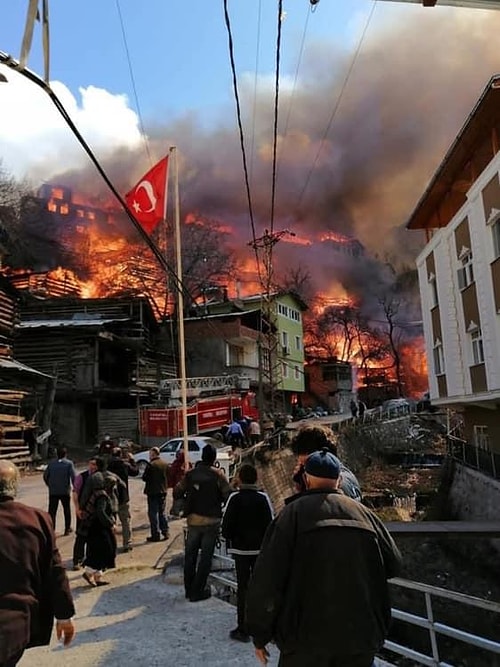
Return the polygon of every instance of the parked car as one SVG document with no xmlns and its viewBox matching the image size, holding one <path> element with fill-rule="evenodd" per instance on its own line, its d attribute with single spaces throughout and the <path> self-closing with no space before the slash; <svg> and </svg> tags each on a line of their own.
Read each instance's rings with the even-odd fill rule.
<svg viewBox="0 0 500 667">
<path fill-rule="evenodd" d="M 382 412 L 399 412 L 403 413 L 408 411 L 410 407 L 410 401 L 405 398 L 396 398 L 387 400 L 382 403 L 381 408 Z"/>
<path fill-rule="evenodd" d="M 188 439 L 189 458 L 191 463 L 194 464 L 201 460 L 202 450 L 206 444 L 212 444 L 217 450 L 217 454 L 216 465 L 222 469 L 227 476 L 229 472 L 229 466 L 232 460 L 231 455 L 231 447 L 226 445 L 218 439 L 206 436 L 194 436 L 190 435 Z M 161 459 L 170 464 L 175 460 L 178 451 L 183 448 L 183 438 L 173 438 L 159 446 Z M 134 459 L 138 465 L 139 473 L 142 475 L 149 461 L 149 450 L 145 450 L 134 455 Z"/>
</svg>

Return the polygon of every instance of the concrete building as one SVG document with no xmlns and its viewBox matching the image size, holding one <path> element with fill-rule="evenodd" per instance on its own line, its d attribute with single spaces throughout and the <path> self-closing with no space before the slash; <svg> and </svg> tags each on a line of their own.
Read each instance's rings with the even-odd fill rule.
<svg viewBox="0 0 500 667">
<path fill-rule="evenodd" d="M 500 143 L 500 75 L 491 79 L 413 212 L 407 225 L 408 229 L 425 230 L 428 241 L 417 261 L 427 355 L 429 360 L 429 383 L 431 398 L 435 405 L 457 409 L 463 413 L 465 439 L 481 451 L 496 454 L 500 452 Z"/>
<path fill-rule="evenodd" d="M 263 336 L 259 336 L 261 360 L 258 365 L 259 372 L 265 385 L 269 384 L 269 378 L 272 374 L 276 392 L 280 397 L 280 411 L 291 412 L 295 404 L 300 403 L 299 396 L 305 390 L 303 331 L 303 312 L 308 308 L 296 293 L 288 292 L 270 294 L 270 305 L 271 313 L 270 322 L 266 322 L 266 316 L 263 309 L 262 298 L 260 294 L 235 299 L 209 302 L 203 306 L 203 319 L 207 320 L 211 316 L 229 313 L 246 312 L 259 313 Z M 227 338 L 228 345 L 226 349 L 230 363 L 224 364 L 229 367 L 248 367 L 244 371 L 252 376 L 251 368 L 255 363 L 255 349 L 252 353 L 254 341 L 250 339 L 246 341 Z M 193 331 L 192 321 L 188 319 L 189 332 Z M 272 335 L 268 335 L 269 330 Z"/>
</svg>

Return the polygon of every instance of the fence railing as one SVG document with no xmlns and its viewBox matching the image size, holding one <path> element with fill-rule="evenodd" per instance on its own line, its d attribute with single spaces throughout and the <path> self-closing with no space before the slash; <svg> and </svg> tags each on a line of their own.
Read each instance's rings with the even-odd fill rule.
<svg viewBox="0 0 500 667">
<path fill-rule="evenodd" d="M 425 616 L 392 607 L 392 618 L 419 629 L 424 629 L 428 633 L 430 653 L 424 653 L 410 646 L 388 639 L 383 646 L 386 651 L 412 660 L 417 664 L 429 667 L 455 667 L 450 663 L 442 661 L 442 650 L 439 644 L 439 637 L 445 637 L 466 645 L 482 650 L 491 657 L 490 665 L 500 664 L 500 657 L 494 663 L 495 657 L 500 655 L 500 643 L 486 637 L 468 632 L 463 629 L 437 621 L 433 603 L 436 599 L 445 600 L 453 604 L 455 609 L 459 608 L 464 612 L 456 615 L 466 619 L 470 614 L 470 610 L 479 609 L 497 615 L 496 627 L 500 626 L 500 603 L 486 600 L 418 582 L 397 578 L 389 580 L 390 585 L 422 594 L 424 598 Z M 218 568 L 213 570 L 210 577 L 213 583 L 221 589 L 226 589 L 234 594 L 237 590 L 237 584 L 234 573 L 234 561 L 226 554 L 224 541 L 215 553 L 214 559 L 218 564 Z"/>
<path fill-rule="evenodd" d="M 419 615 L 392 608 L 392 618 L 428 631 L 431 654 L 425 654 L 407 646 L 389 640 L 385 642 L 384 648 L 389 651 L 413 660 L 418 664 L 434 667 L 452 667 L 451 663 L 443 662 L 438 639 L 440 635 L 464 644 L 480 649 L 493 656 L 500 656 L 500 643 L 485 637 L 471 633 L 459 628 L 436 621 L 433 604 L 433 599 L 437 598 L 447 600 L 467 611 L 472 608 L 478 608 L 497 615 L 498 619 L 496 627 L 500 621 L 500 604 L 492 601 L 486 600 L 409 580 L 394 578 L 389 583 L 393 586 L 419 592 L 424 596 L 425 604 L 425 615 Z M 468 613 L 464 613 L 459 615 L 467 618 Z"/>
<path fill-rule="evenodd" d="M 452 458 L 466 465 L 482 472 L 495 479 L 500 479 L 500 454 L 486 449 L 482 449 L 470 444 L 463 440 L 450 435 L 448 438 L 448 455 Z"/>
</svg>

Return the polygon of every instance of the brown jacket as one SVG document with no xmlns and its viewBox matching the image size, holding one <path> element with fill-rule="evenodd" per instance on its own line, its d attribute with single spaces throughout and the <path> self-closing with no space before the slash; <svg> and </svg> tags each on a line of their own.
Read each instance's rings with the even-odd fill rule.
<svg viewBox="0 0 500 667">
<path fill-rule="evenodd" d="M 54 618 L 69 619 L 75 612 L 68 580 L 56 544 L 56 540 L 49 514 L 10 499 L 0 500 L 0 664 L 25 648 L 49 644 Z"/>
<path fill-rule="evenodd" d="M 142 478 L 145 483 L 144 493 L 147 495 L 155 495 L 166 494 L 168 489 L 168 464 L 160 458 L 154 458 L 147 466 Z"/>
</svg>

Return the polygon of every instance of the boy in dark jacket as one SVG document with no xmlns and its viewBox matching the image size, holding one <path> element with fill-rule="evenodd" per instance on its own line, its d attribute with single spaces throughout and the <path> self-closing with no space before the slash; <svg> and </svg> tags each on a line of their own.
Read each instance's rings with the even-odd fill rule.
<svg viewBox="0 0 500 667">
<path fill-rule="evenodd" d="M 230 632 L 230 638 L 247 643 L 251 639 L 245 629 L 245 615 L 246 593 L 251 575 L 267 528 L 273 517 L 273 511 L 270 499 L 267 494 L 259 490 L 256 485 L 257 479 L 257 471 L 251 464 L 243 464 L 238 470 L 236 482 L 240 489 L 230 496 L 225 507 L 222 524 L 222 535 L 226 539 L 229 553 L 233 554 L 238 585 L 237 594 L 237 616 L 238 624 L 236 628 Z"/>
</svg>

